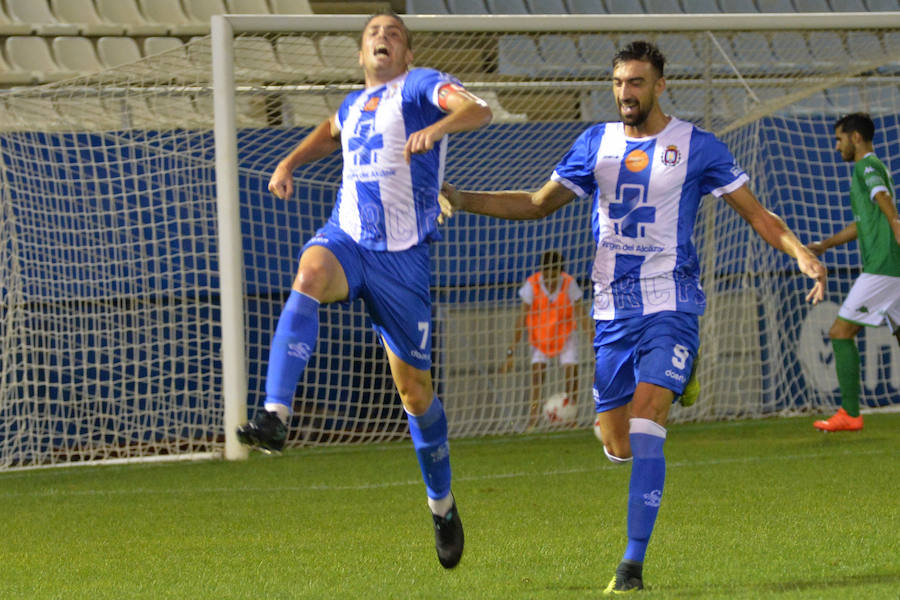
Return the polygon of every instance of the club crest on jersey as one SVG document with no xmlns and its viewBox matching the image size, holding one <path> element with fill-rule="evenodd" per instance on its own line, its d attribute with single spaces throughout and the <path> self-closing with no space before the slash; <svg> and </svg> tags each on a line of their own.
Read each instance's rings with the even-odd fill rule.
<svg viewBox="0 0 900 600">
<path fill-rule="evenodd" d="M 649 165 L 649 158 L 647 153 L 639 149 L 635 149 L 628 153 L 625 158 L 625 165 L 628 170 L 636 173 L 642 171 Z"/>
<path fill-rule="evenodd" d="M 675 145 L 668 145 L 661 154 L 661 159 L 663 164 L 668 167 L 673 167 L 677 165 L 681 162 L 682 155 L 680 149 Z"/>
</svg>

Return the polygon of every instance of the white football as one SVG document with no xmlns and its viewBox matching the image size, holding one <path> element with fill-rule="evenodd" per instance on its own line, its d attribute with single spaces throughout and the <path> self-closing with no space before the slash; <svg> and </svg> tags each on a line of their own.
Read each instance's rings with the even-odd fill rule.
<svg viewBox="0 0 900 600">
<path fill-rule="evenodd" d="M 545 418 L 552 424 L 560 425 L 573 423 L 577 415 L 577 409 L 574 402 L 570 401 L 566 393 L 560 392 L 551 396 L 544 402 L 543 409 Z"/>
<path fill-rule="evenodd" d="M 598 414 L 595 419 L 593 427 L 594 433 L 597 439 L 602 443 L 602 436 L 600 426 L 600 417 Z"/>
</svg>

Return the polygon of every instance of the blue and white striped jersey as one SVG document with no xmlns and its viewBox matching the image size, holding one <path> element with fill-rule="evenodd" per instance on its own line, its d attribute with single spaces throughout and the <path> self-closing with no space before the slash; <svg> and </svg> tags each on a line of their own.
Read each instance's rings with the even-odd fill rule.
<svg viewBox="0 0 900 600">
<path fill-rule="evenodd" d="M 711 193 L 717 197 L 735 190 L 748 180 L 746 173 L 738 166 L 728 148 L 711 133 L 673 117 L 663 131 L 650 138 L 626 138 L 622 122 L 600 123 L 584 131 L 556 168 L 551 179 L 564 185 L 580 197 L 592 196 L 592 228 L 597 246 L 592 269 L 594 318 L 600 320 L 630 317 L 665 311 L 677 311 L 702 314 L 706 303 L 699 279 L 699 263 L 693 239 L 694 225 L 702 196 Z"/>
<path fill-rule="evenodd" d="M 400 251 L 440 237 L 436 223 L 440 210 L 437 198 L 443 178 L 447 143 L 447 135 L 427 153 L 412 155 L 410 164 L 406 163 L 403 154 L 408 135 L 440 120 L 445 114 L 438 104 L 438 92 L 443 85 L 450 83 L 460 85 L 457 80 L 446 74 L 431 69 L 415 68 L 383 85 L 352 92 L 344 100 L 337 112 L 336 125 L 340 129 L 343 152 L 343 172 L 342 181 L 330 222 L 343 230 L 362 246 L 374 250 Z"/>
</svg>

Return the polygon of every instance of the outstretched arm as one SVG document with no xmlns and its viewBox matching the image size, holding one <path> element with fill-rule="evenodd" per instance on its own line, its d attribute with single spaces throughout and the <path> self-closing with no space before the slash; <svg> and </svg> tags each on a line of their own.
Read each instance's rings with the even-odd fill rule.
<svg viewBox="0 0 900 600">
<path fill-rule="evenodd" d="M 301 165 L 321 159 L 335 151 L 340 147 L 340 131 L 335 124 L 333 116 L 318 125 L 311 133 L 307 135 L 293 151 L 278 164 L 271 177 L 268 186 L 270 192 L 283 200 L 293 195 L 293 171 Z"/>
<path fill-rule="evenodd" d="M 412 154 L 427 152 L 446 135 L 457 132 L 480 128 L 488 124 L 492 118 L 492 112 L 486 102 L 464 89 L 453 84 L 446 84 L 439 92 L 439 103 L 449 113 L 433 124 L 411 134 L 407 140 L 404 150 L 405 161 L 408 163 Z"/>
<path fill-rule="evenodd" d="M 812 242 L 806 246 L 817 256 L 822 254 L 830 248 L 850 242 L 857 239 L 857 227 L 855 221 L 842 229 L 837 233 L 827 239 L 817 242 Z"/>
<path fill-rule="evenodd" d="M 454 186 L 445 182 L 442 188 L 442 193 L 453 210 L 458 210 L 512 220 L 525 220 L 542 218 L 557 210 L 575 198 L 575 194 L 559 182 L 549 181 L 537 192 L 517 191 L 505 191 L 493 192 L 457 190 Z"/>
<path fill-rule="evenodd" d="M 816 305 L 824 296 L 826 275 L 827 271 L 811 250 L 805 247 L 787 226 L 781 218 L 764 208 L 747 186 L 743 186 L 723 196 L 726 200 L 754 229 L 769 245 L 797 259 L 799 270 L 816 281 L 806 299 Z"/>
</svg>

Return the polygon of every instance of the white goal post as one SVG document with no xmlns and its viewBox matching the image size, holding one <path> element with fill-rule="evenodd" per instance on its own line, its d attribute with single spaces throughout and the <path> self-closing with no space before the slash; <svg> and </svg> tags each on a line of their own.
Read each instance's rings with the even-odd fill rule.
<svg viewBox="0 0 900 600">
<path fill-rule="evenodd" d="M 150 52 L 141 61 L 49 85 L 12 89 L 0 95 L 0 284 L 4 289 L 0 330 L 0 469 L 217 456 L 242 460 L 247 451 L 236 442 L 234 428 L 261 404 L 269 340 L 296 267 L 299 248 L 328 217 L 340 179 L 340 153 L 296 170 L 296 197 L 280 202 L 265 190 L 272 168 L 352 90 L 362 86 L 355 48 L 366 16 L 213 16 L 211 35 Z M 613 50 L 624 41 L 645 37 L 655 40 L 669 59 L 663 109 L 720 134 L 750 175 L 754 191 L 806 241 L 828 236 L 851 220 L 846 195 L 850 172 L 833 150 L 833 122 L 842 113 L 865 109 L 877 120 L 876 151 L 897 175 L 900 144 L 900 37 L 892 27 L 900 13 L 837 14 L 609 16 L 403 16 L 413 35 L 414 64 L 446 70 L 491 104 L 496 119 L 483 130 L 450 136 L 446 179 L 467 189 L 537 188 L 588 123 L 616 118 L 608 80 Z M 826 303 L 813 309 L 802 303 L 807 282 L 786 259 L 767 247 L 733 211 L 708 197 L 703 203 L 696 238 L 709 307 L 701 322 L 700 400 L 693 408 L 673 407 L 672 420 L 691 422 L 831 411 L 838 393 L 826 337 L 828 327 L 859 268 L 855 245 L 832 250 L 823 257 L 832 274 Z M 589 304 L 592 247 L 587 202 L 574 202 L 541 222 L 509 222 L 458 213 L 442 228 L 443 240 L 433 244 L 434 380 L 447 411 L 451 437 L 522 432 L 528 421 L 530 366 L 524 345 L 516 349 L 513 369 L 502 368 L 521 304 L 517 291 L 546 250 L 559 249 Z M 288 442 L 291 446 L 372 442 L 403 438 L 408 430 L 383 355 L 360 303 L 323 307 L 318 346 L 298 389 Z M 886 330 L 868 330 L 861 340 L 864 407 L 900 406 L 900 349 Z M 591 381 L 594 368 L 589 334 L 581 332 L 576 426 L 592 423 Z M 550 398 L 565 387 L 560 370 L 551 368 L 539 395 Z M 542 420 L 539 431 L 560 426 Z"/>
</svg>

